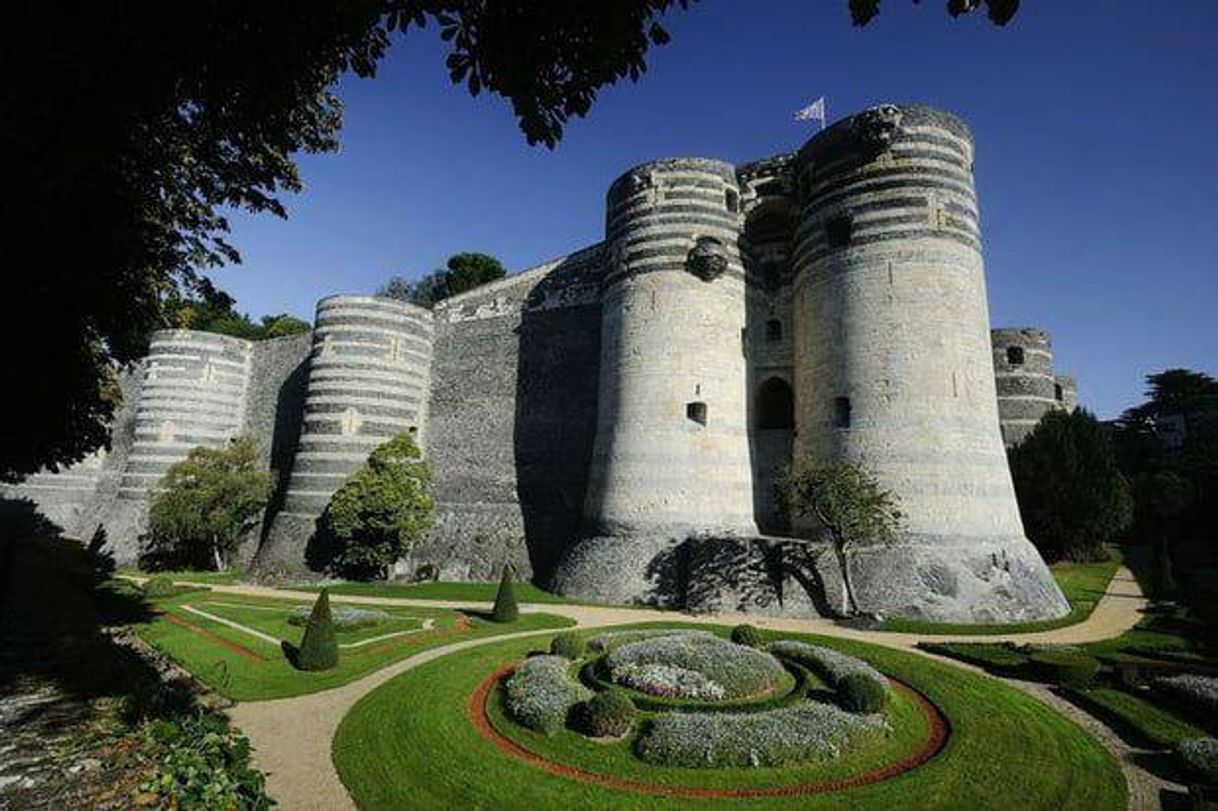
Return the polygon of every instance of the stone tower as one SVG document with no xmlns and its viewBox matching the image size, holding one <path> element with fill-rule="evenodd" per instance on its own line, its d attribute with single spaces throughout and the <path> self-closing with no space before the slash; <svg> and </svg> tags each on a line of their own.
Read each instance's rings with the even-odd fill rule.
<svg viewBox="0 0 1218 811">
<path fill-rule="evenodd" d="M 340 295 L 322 299 L 317 305 L 313 345 L 309 359 L 303 422 L 282 509 L 275 517 L 267 544 L 260 553 L 260 564 L 294 564 L 331 496 L 380 444 L 401 433 L 414 433 L 421 446 L 425 432 L 432 345 L 432 316 L 429 310 L 393 299 L 373 296 Z"/>
<path fill-rule="evenodd" d="M 734 167 L 721 161 L 686 158 L 649 162 L 626 173 L 613 184 L 608 194 L 606 236 L 610 259 L 603 276 L 598 418 L 585 510 L 590 533 L 600 535 L 752 534 L 756 532 L 747 432 L 746 361 L 742 344 L 746 323 L 745 280 L 739 252 L 740 197 Z"/>
<path fill-rule="evenodd" d="M 1009 447 L 1019 444 L 1030 434 L 1044 414 L 1056 408 L 1072 412 L 1077 406 L 1077 384 L 1073 377 L 1055 375 L 1051 335 L 1041 328 L 993 328 L 991 335 L 1001 430 L 1004 442 Z"/>
<path fill-rule="evenodd" d="M 897 545 L 862 548 L 851 564 L 863 610 L 972 622 L 1061 616 L 1068 608 L 1043 562 L 1024 534 L 999 431 L 977 203 L 972 178 L 973 144 L 968 128 L 957 117 L 924 107 L 881 105 L 834 124 L 805 145 L 797 157 L 796 186 L 801 208 L 795 240 L 795 458 L 823 462 L 846 460 L 862 464 L 900 499 L 905 534 Z"/>
</svg>

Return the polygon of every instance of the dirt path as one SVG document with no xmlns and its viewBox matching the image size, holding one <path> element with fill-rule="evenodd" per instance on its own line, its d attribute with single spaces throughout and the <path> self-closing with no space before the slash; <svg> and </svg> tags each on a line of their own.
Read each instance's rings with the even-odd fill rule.
<svg viewBox="0 0 1218 811">
<path fill-rule="evenodd" d="M 526 636 L 552 634 L 552 630 L 498 636 L 460 642 L 424 651 L 339 688 L 300 697 L 239 704 L 229 711 L 233 721 L 252 739 L 257 767 L 268 773 L 268 789 L 287 811 L 355 808 L 332 764 L 330 746 L 340 721 L 359 698 L 399 674 L 440 657 L 475 646 Z M 741 614 L 691 615 L 665 611 L 562 604 L 531 604 L 520 607 L 526 613 L 549 613 L 569 617 L 585 628 L 658 620 L 724 624 L 747 622 L 769 629 L 822 634 L 910 650 L 920 641 L 989 641 L 1009 639 L 1021 643 L 1077 644 L 1111 638 L 1133 628 L 1147 603 L 1131 573 L 1123 567 L 1119 569 L 1090 617 L 1082 623 L 1054 630 L 1005 636 L 925 636 L 914 634 L 877 632 L 842 627 L 827 618 L 772 618 Z M 1158 790 L 1174 786 L 1149 773 L 1139 763 L 1145 753 L 1133 750 L 1105 726 L 1039 685 L 1008 681 L 1067 715 L 1093 734 L 1120 762 L 1130 784 L 1131 809 L 1158 809 Z M 459 601 L 441 601 L 332 595 L 332 602 L 459 608 L 478 608 L 490 605 Z M 211 585 L 213 593 L 285 598 L 300 601 L 313 601 L 314 594 L 249 585 Z"/>
</svg>

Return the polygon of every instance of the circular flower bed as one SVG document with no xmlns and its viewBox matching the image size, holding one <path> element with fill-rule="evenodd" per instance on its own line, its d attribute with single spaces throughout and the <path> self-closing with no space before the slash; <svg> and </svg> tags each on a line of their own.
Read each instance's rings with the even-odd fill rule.
<svg viewBox="0 0 1218 811">
<path fill-rule="evenodd" d="M 613 682 L 653 696 L 715 701 L 749 698 L 772 693 L 787 675 L 781 663 L 770 654 L 728 641 L 710 634 L 682 634 L 651 638 L 624 644 L 610 652 L 603 661 L 602 670 Z"/>
</svg>

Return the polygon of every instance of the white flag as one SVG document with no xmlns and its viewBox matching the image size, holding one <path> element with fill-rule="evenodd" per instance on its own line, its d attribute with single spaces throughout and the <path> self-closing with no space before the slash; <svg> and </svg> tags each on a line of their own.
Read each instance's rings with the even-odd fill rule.
<svg viewBox="0 0 1218 811">
<path fill-rule="evenodd" d="M 811 104 L 795 113 L 794 118 L 795 121 L 810 121 L 814 120 L 819 122 L 822 130 L 826 126 L 825 98 L 822 96 Z"/>
</svg>

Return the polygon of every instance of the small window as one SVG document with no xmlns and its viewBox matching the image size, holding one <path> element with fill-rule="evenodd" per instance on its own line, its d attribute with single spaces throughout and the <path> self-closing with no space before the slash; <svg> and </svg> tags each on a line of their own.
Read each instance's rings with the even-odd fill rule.
<svg viewBox="0 0 1218 811">
<path fill-rule="evenodd" d="M 408 427 L 408 433 L 413 435 L 418 433 L 418 427 L 413 425 Z"/>
<path fill-rule="evenodd" d="M 849 428 L 851 424 L 851 403 L 849 397 L 838 397 L 834 399 L 834 425 L 839 428 Z"/>
<path fill-rule="evenodd" d="M 727 211 L 734 214 L 739 212 L 739 194 L 737 190 L 729 188 L 725 190 L 725 204 Z"/>
<path fill-rule="evenodd" d="M 703 426 L 707 425 L 707 417 L 708 413 L 707 404 L 702 401 L 687 402 L 686 409 L 686 414 L 688 419 Z"/>
<path fill-rule="evenodd" d="M 1055 398 L 1058 402 L 1062 402 L 1064 398 L 1063 389 L 1060 384 L 1055 384 Z"/>
<path fill-rule="evenodd" d="M 775 319 L 771 319 L 766 322 L 765 332 L 766 342 L 771 343 L 778 342 L 782 340 L 783 333 L 781 320 Z"/>
<path fill-rule="evenodd" d="M 852 218 L 848 215 L 840 215 L 829 219 L 826 223 L 826 234 L 829 247 L 834 248 L 846 247 L 850 243 L 852 234 Z"/>
<path fill-rule="evenodd" d="M 1008 364 L 1012 366 L 1019 366 L 1024 364 L 1025 358 L 1024 348 L 1016 346 L 1012 346 L 1007 348 L 1006 352 Z"/>
</svg>

